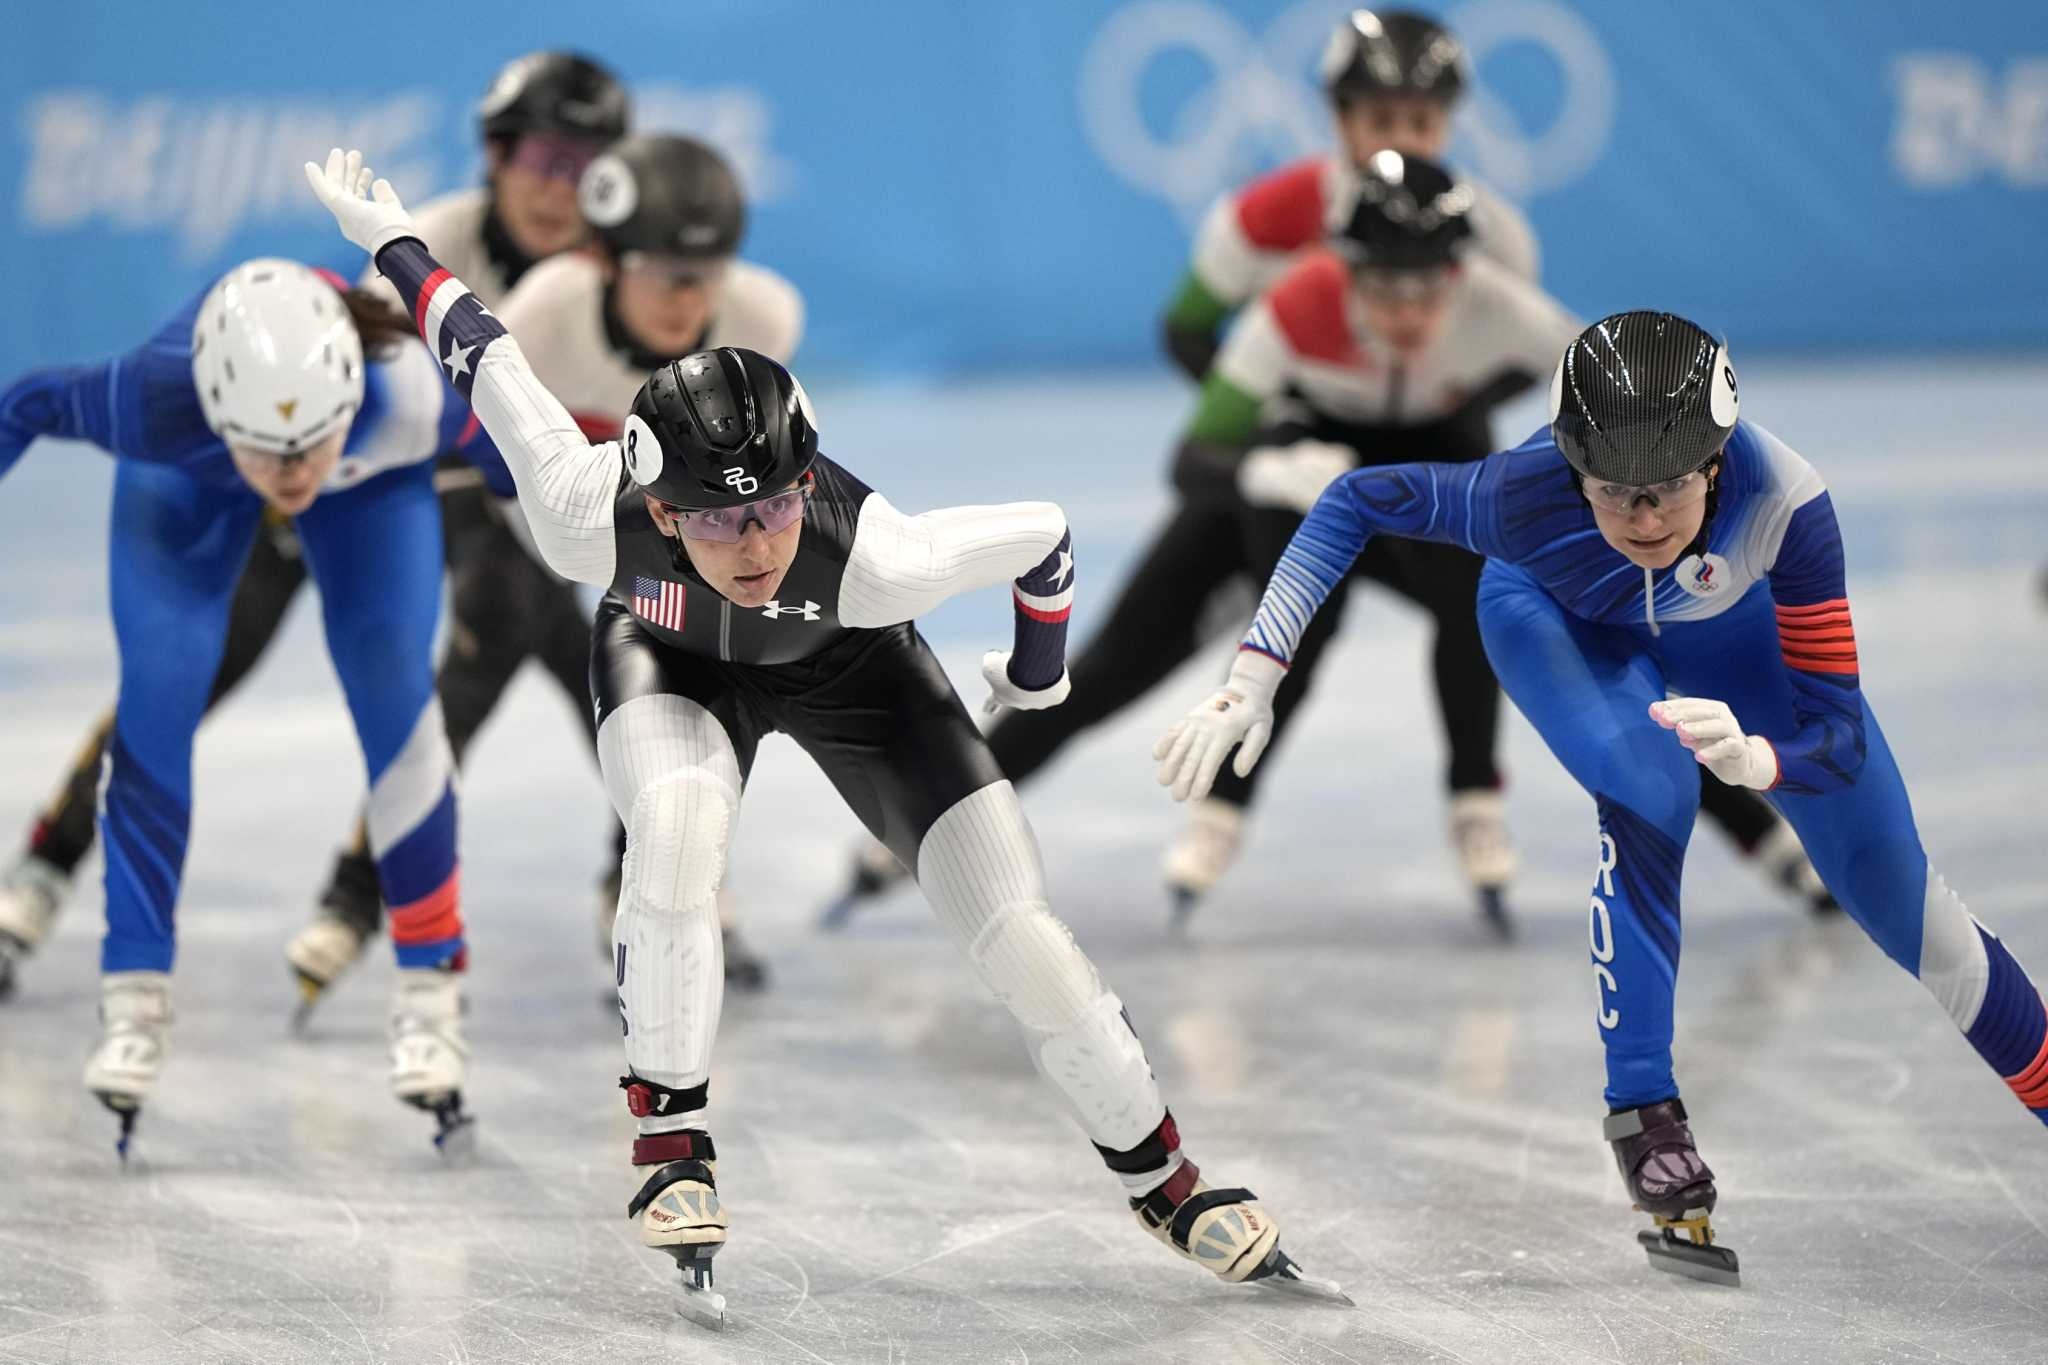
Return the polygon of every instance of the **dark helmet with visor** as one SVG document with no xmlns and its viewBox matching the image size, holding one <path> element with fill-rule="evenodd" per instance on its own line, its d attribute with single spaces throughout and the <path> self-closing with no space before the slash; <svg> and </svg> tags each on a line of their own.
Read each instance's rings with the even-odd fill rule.
<svg viewBox="0 0 2048 1365">
<path fill-rule="evenodd" d="M 579 209 L 614 258 L 633 252 L 690 258 L 731 256 L 738 250 L 746 225 L 745 201 L 738 179 L 725 159 L 703 142 L 686 136 L 642 134 L 624 139 L 596 158 L 584 172 L 579 187 Z"/>
<path fill-rule="evenodd" d="M 530 133 L 545 133 L 607 144 L 625 135 L 629 114 L 628 92 L 610 71 L 587 57 L 572 52 L 538 51 L 515 59 L 499 71 L 477 107 L 484 138 L 511 138 Z"/>
<path fill-rule="evenodd" d="M 1737 383 L 1726 346 L 1698 325 L 1668 312 L 1630 311 L 1608 316 L 1585 329 L 1568 347 L 1552 380 L 1550 410 L 1553 436 L 1566 461 L 1585 479 L 1639 488 L 1679 479 L 1705 467 L 1721 450 L 1736 426 L 1738 411 Z"/>
<path fill-rule="evenodd" d="M 748 348 L 726 347 L 689 354 L 658 369 L 643 384 L 625 421 L 621 440 L 628 471 L 643 492 L 677 509 L 710 509 L 738 506 L 783 491 L 809 472 L 818 454 L 818 428 L 806 393 L 792 374 L 777 361 Z"/>
</svg>

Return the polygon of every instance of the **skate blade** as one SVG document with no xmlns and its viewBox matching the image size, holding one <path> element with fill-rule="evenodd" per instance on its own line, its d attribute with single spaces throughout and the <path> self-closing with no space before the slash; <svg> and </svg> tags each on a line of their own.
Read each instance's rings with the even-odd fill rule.
<svg viewBox="0 0 2048 1365">
<path fill-rule="evenodd" d="M 1712 1244 L 1696 1244 L 1666 1229 L 1661 1231 L 1638 1231 L 1637 1240 L 1647 1253 L 1652 1267 L 1666 1272 L 1710 1283 L 1740 1288 L 1738 1257 L 1732 1249 Z"/>
<path fill-rule="evenodd" d="M 682 1276 L 677 1307 L 678 1313 L 712 1330 L 723 1331 L 726 1325 L 726 1302 L 724 1296 L 712 1288 L 712 1259 L 724 1245 L 723 1239 L 715 1242 L 683 1243 L 657 1248 L 673 1257 Z"/>
<path fill-rule="evenodd" d="M 1356 1303 L 1336 1282 L 1305 1275 L 1298 1264 L 1276 1247 L 1256 1277 L 1247 1279 L 1249 1283 L 1313 1300 L 1356 1308 Z"/>
<path fill-rule="evenodd" d="M 125 1167 L 130 1157 L 132 1136 L 139 1117 L 141 1102 L 139 1097 L 103 1091 L 93 1091 L 94 1096 L 106 1109 L 117 1117 L 120 1125 L 115 1146 L 117 1155 Z"/>
<path fill-rule="evenodd" d="M 300 998 L 290 1017 L 290 1029 L 295 1034 L 304 1034 L 314 1009 L 325 992 L 326 985 L 299 969 L 293 968 Z"/>
<path fill-rule="evenodd" d="M 1175 936 L 1184 935 L 1188 932 L 1193 913 L 1200 899 L 1199 894 L 1190 888 L 1179 886 L 1168 886 L 1169 904 L 1169 933 Z"/>
</svg>

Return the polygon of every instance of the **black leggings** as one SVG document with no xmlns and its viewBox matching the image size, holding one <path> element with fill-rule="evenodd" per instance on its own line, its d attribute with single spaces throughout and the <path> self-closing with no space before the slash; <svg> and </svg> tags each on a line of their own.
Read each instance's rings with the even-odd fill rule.
<svg viewBox="0 0 2048 1365">
<path fill-rule="evenodd" d="M 864 826 L 908 868 L 915 868 L 919 846 L 934 822 L 965 797 L 1003 779 L 1003 773 L 931 649 L 909 623 L 864 633 L 808 659 L 773 666 L 736 664 L 691 654 L 657 640 L 616 598 L 607 596 L 598 608 L 590 656 L 590 682 L 598 724 L 624 703 L 650 695 L 681 695 L 711 712 L 729 738 L 744 782 L 763 734 L 785 732 L 816 762 Z"/>
</svg>

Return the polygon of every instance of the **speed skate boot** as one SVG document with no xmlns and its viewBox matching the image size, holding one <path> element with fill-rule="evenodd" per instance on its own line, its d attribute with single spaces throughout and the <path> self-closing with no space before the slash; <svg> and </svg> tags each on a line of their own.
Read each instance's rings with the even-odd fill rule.
<svg viewBox="0 0 2048 1365">
<path fill-rule="evenodd" d="M 715 1183 L 716 1151 L 709 1134 L 699 1128 L 637 1137 L 633 1151 L 633 1166 L 648 1170 L 642 1185 L 627 1205 L 628 1216 L 639 1220 L 644 1245 L 673 1257 L 683 1278 L 678 1309 L 707 1326 L 721 1330 L 725 1324 L 725 1299 L 713 1289 L 712 1262 L 727 1240 L 728 1225 Z M 679 1092 L 630 1075 L 619 1079 L 630 1111 L 638 1119 L 666 1112 L 688 1113 L 704 1106 L 704 1088 Z"/>
<path fill-rule="evenodd" d="M 103 1033 L 84 1070 L 83 1083 L 121 1123 L 115 1150 L 125 1163 L 141 1106 L 151 1093 L 165 1062 L 172 1016 L 168 973 L 154 970 L 103 973 L 100 1013 Z"/>
<path fill-rule="evenodd" d="M 70 879 L 59 867 L 33 854 L 27 854 L 0 878 L 0 1001 L 14 993 L 18 966 L 43 940 L 68 890 Z"/>
<path fill-rule="evenodd" d="M 1141 1226 L 1172 1250 L 1231 1283 L 1250 1283 L 1355 1307 L 1354 1302 L 1335 1282 L 1307 1276 L 1278 1244 L 1278 1224 L 1257 1203 L 1255 1194 L 1244 1188 L 1213 1189 L 1201 1180 L 1198 1168 L 1188 1161 L 1159 1190 L 1130 1202 Z"/>
<path fill-rule="evenodd" d="M 864 840 L 855 853 L 847 889 L 826 906 L 819 919 L 819 929 L 834 930 L 844 927 L 861 903 L 881 894 L 899 884 L 910 874 L 884 844 L 870 837 Z"/>
<path fill-rule="evenodd" d="M 1198 1167 L 1179 1152 L 1177 1130 L 1170 1114 L 1146 1143 L 1130 1154 L 1116 1154 L 1122 1161 L 1166 1155 L 1170 1173 L 1161 1185 L 1128 1200 L 1141 1227 L 1175 1252 L 1230 1283 L 1251 1283 L 1348 1305 L 1354 1303 L 1334 1282 L 1307 1277 L 1279 1245 L 1278 1223 L 1256 1202 L 1256 1196 L 1245 1188 L 1212 1188 L 1203 1180 Z"/>
<path fill-rule="evenodd" d="M 1170 928 L 1183 929 L 1196 904 L 1234 864 L 1242 847 L 1245 819 L 1242 807 L 1235 804 L 1211 798 L 1192 803 L 1187 825 L 1166 850 L 1160 867 L 1170 898 Z"/>
<path fill-rule="evenodd" d="M 1712 1173 L 1696 1151 L 1683 1102 L 1676 1098 L 1608 1115 L 1602 1125 L 1635 1208 L 1651 1215 L 1657 1229 L 1636 1235 L 1655 1268 L 1715 1283 L 1739 1286 L 1739 1262 L 1734 1250 L 1714 1244 L 1710 1216 L 1717 1199 Z"/>
<path fill-rule="evenodd" d="M 1497 790 L 1471 789 L 1452 793 L 1449 808 L 1449 832 L 1466 878 L 1475 891 L 1484 921 L 1502 939 L 1511 938 L 1514 930 L 1504 900 L 1504 889 L 1516 871 L 1517 859 L 1507 833 L 1503 798 Z"/>
<path fill-rule="evenodd" d="M 312 1011 L 338 977 L 360 957 L 367 942 L 375 935 L 381 916 L 381 893 L 374 862 L 365 851 L 350 851 L 337 863 L 332 881 L 324 893 L 314 917 L 286 946 L 286 959 L 299 985 L 300 1001 L 293 1014 L 293 1028 L 303 1029 Z"/>
<path fill-rule="evenodd" d="M 436 1121 L 435 1146 L 450 1156 L 470 1149 L 474 1143 L 474 1117 L 463 1109 L 462 1087 L 466 1077 L 467 1048 L 461 1018 L 464 1006 L 461 972 L 437 968 L 401 968 L 397 973 L 389 1019 L 393 1092 L 401 1101 L 432 1114 Z"/>
<path fill-rule="evenodd" d="M 1781 821 L 1770 830 L 1749 854 L 1760 868 L 1788 891 L 1804 900 L 1814 915 L 1838 914 L 1842 907 L 1825 885 L 1789 823 Z"/>
</svg>

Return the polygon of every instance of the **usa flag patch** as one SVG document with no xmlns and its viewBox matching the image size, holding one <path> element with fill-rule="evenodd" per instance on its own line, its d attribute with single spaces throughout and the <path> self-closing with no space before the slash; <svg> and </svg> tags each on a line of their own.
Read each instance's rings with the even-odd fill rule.
<svg viewBox="0 0 2048 1365">
<path fill-rule="evenodd" d="M 653 624 L 678 632 L 684 629 L 687 597 L 685 585 L 636 575 L 632 584 L 633 593 L 631 605 L 635 614 Z"/>
</svg>

